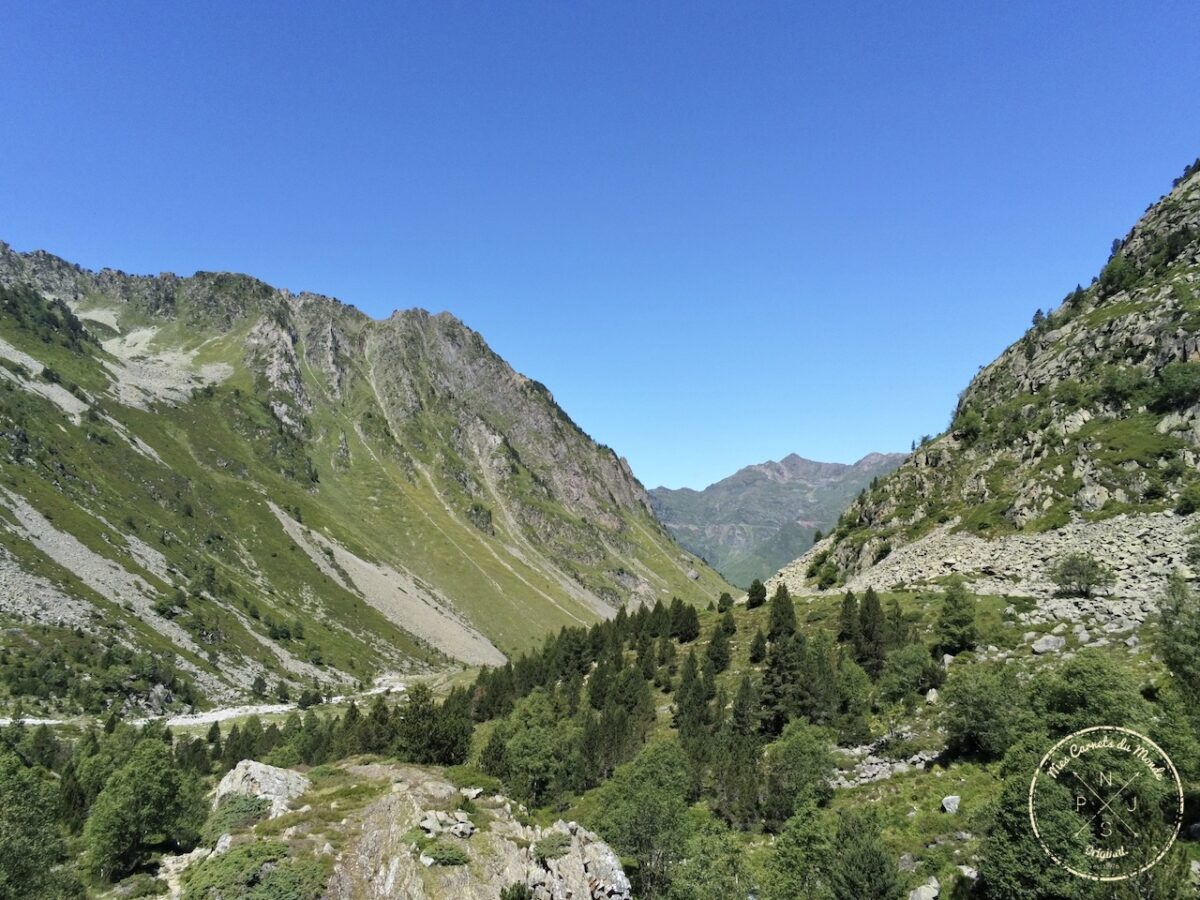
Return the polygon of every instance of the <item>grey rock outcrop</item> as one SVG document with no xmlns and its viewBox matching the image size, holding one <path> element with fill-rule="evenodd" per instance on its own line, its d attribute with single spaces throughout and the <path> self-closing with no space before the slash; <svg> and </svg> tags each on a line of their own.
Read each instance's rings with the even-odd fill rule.
<svg viewBox="0 0 1200 900">
<path fill-rule="evenodd" d="M 216 789 L 213 802 L 214 808 L 230 795 L 245 795 L 267 800 L 271 805 L 269 816 L 275 818 L 288 810 L 291 801 L 303 794 L 312 785 L 308 778 L 297 772 L 268 765 L 252 760 L 242 760 L 222 778 Z"/>
<path fill-rule="evenodd" d="M 615 852 L 594 834 L 575 823 L 560 821 L 545 829 L 523 824 L 514 813 L 515 804 L 503 796 L 475 794 L 475 816 L 454 808 L 460 793 L 434 773 L 414 767 L 375 765 L 349 769 L 365 777 L 394 779 L 389 793 L 357 813 L 344 832 L 352 836 L 338 858 L 325 896 L 331 900 L 382 900 L 401 897 L 416 900 L 494 900 L 504 888 L 518 883 L 527 885 L 538 900 L 631 900 L 631 887 Z M 417 827 L 436 841 L 448 843 L 466 853 L 471 862 L 462 866 L 442 866 L 412 842 L 411 831 Z M 535 851 L 538 842 L 553 832 L 566 836 L 564 852 L 550 859 L 539 860 Z M 459 835 L 456 826 L 470 826 Z"/>
</svg>

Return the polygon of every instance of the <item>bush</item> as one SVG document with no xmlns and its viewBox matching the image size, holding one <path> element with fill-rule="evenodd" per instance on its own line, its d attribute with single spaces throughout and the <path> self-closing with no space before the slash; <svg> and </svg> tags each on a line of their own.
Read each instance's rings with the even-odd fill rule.
<svg viewBox="0 0 1200 900">
<path fill-rule="evenodd" d="M 1054 564 L 1049 573 L 1050 577 L 1063 593 L 1074 596 L 1089 597 L 1096 591 L 1111 586 L 1115 580 L 1115 575 L 1109 568 L 1089 554 L 1079 552 L 1069 554 L 1061 558 Z"/>
<path fill-rule="evenodd" d="M 183 900 L 223 900 L 234 897 L 285 898 L 289 900 L 316 900 L 323 895 L 332 862 L 326 857 L 290 858 L 287 845 L 279 842 L 263 841 L 234 847 L 220 856 L 211 856 L 200 863 L 190 866 L 183 875 Z"/>
<path fill-rule="evenodd" d="M 245 827 L 263 818 L 270 809 L 270 802 L 264 798 L 247 795 L 232 795 L 225 798 L 210 815 L 202 831 L 202 841 L 206 844 L 213 844 L 223 835 Z"/>
<path fill-rule="evenodd" d="M 1028 708 L 1028 697 L 1019 680 L 1014 666 L 988 662 L 953 668 L 944 693 L 942 720 L 951 750 L 958 753 L 981 755 L 986 758 L 999 759 L 1033 724 L 1033 717 Z"/>
<path fill-rule="evenodd" d="M 442 866 L 456 866 L 467 865 L 470 860 L 469 855 L 460 847 L 441 841 L 436 841 L 426 846 L 424 850 L 425 854 L 433 859 L 435 865 Z"/>
<path fill-rule="evenodd" d="M 540 862 L 556 859 L 566 854 L 571 845 L 571 837 L 569 833 L 560 831 L 551 831 L 534 844 L 534 856 Z"/>
<path fill-rule="evenodd" d="M 1186 408 L 1200 402 L 1200 363 L 1173 362 L 1167 365 L 1159 373 L 1154 383 L 1150 403 L 1151 408 L 1158 412 L 1167 412 Z"/>
<path fill-rule="evenodd" d="M 1175 508 L 1176 513 L 1184 516 L 1191 515 L 1200 509 L 1200 484 L 1191 484 L 1181 494 Z"/>
</svg>

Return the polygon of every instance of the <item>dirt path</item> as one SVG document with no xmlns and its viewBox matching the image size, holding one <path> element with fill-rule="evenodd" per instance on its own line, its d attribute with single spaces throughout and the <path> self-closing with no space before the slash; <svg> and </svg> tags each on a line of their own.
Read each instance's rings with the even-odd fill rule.
<svg viewBox="0 0 1200 900">
<path fill-rule="evenodd" d="M 192 713 L 178 714 L 165 717 L 146 717 L 127 720 L 131 725 L 143 725 L 153 721 L 160 721 L 169 727 L 183 727 L 209 724 L 256 715 L 271 715 L 285 713 L 300 709 L 295 702 L 271 704 L 249 704 L 224 707 Z M 330 699 L 329 704 L 340 704 L 390 691 L 403 692 L 407 682 L 400 681 L 398 675 L 390 674 L 379 677 L 371 688 L 354 694 L 336 696 Z M 83 724 L 91 719 L 98 722 L 102 718 L 83 716 L 69 719 L 22 717 L 20 723 L 27 726 L 77 724 Z M 14 723 L 10 717 L 1 717 L 0 728 Z"/>
</svg>

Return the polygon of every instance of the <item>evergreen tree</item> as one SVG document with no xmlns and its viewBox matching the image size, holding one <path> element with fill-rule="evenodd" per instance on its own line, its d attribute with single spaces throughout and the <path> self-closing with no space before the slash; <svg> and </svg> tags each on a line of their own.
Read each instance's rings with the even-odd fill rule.
<svg viewBox="0 0 1200 900">
<path fill-rule="evenodd" d="M 839 663 L 839 652 L 827 631 L 820 630 L 809 643 L 801 640 L 800 676 L 796 690 L 798 711 L 808 717 L 813 723 L 824 726 L 832 726 L 836 723 L 839 701 L 838 671 Z"/>
<path fill-rule="evenodd" d="M 733 598 L 729 592 L 722 592 L 719 597 L 717 605 L 717 611 L 723 613 L 732 608 L 734 604 Z"/>
<path fill-rule="evenodd" d="M 768 640 L 776 641 L 794 634 L 796 629 L 796 617 L 793 603 L 786 585 L 781 580 L 772 598 L 769 611 Z"/>
<path fill-rule="evenodd" d="M 731 610 L 727 610 L 721 618 L 718 626 L 727 636 L 731 636 L 735 634 L 737 630 L 737 625 Z"/>
<path fill-rule="evenodd" d="M 810 803 L 824 804 L 833 796 L 827 780 L 834 767 L 832 732 L 813 726 L 802 720 L 796 720 L 789 723 L 778 740 L 767 747 L 765 762 L 765 787 L 763 805 L 763 821 L 769 830 L 778 831 L 786 820 L 794 816 L 802 805 Z"/>
<path fill-rule="evenodd" d="M 608 658 L 603 658 L 596 665 L 589 677 L 588 686 L 588 697 L 589 705 L 596 711 L 602 710 L 607 702 L 612 669 Z"/>
<path fill-rule="evenodd" d="M 737 828 L 746 828 L 758 818 L 761 765 L 758 734 L 758 696 L 749 677 L 744 675 L 740 682 L 730 715 L 720 737 L 722 764 L 714 773 L 718 812 L 729 822 Z"/>
<path fill-rule="evenodd" d="M 944 595 L 941 609 L 936 629 L 939 649 L 944 653 L 956 654 L 972 648 L 976 641 L 976 600 L 967 590 L 964 583 L 959 579 L 955 579 L 948 587 Z"/>
<path fill-rule="evenodd" d="M 766 656 L 767 652 L 767 643 L 766 638 L 761 628 L 758 628 L 749 648 L 749 661 L 753 664 L 761 663 Z"/>
<path fill-rule="evenodd" d="M 1200 698 L 1200 603 L 1187 581 L 1178 573 L 1170 578 L 1161 610 L 1161 621 L 1170 626 L 1161 628 L 1156 635 L 1157 646 L 1164 662 L 1178 683 L 1183 696 Z"/>
<path fill-rule="evenodd" d="M 81 895 L 83 891 L 70 891 L 65 876 L 57 869 L 65 854 L 64 844 L 55 819 L 56 805 L 53 784 L 36 771 L 25 766 L 16 755 L 7 751 L 0 751 L 0 897 L 23 898 L 52 898 Z"/>
<path fill-rule="evenodd" d="M 697 638 L 700 632 L 700 626 L 697 612 L 694 606 L 680 602 L 677 614 L 673 610 L 671 636 L 675 638 L 681 643 L 688 643 Z"/>
<path fill-rule="evenodd" d="M 801 805 L 793 816 L 786 821 L 776 842 L 774 853 L 768 858 L 764 888 L 764 900 L 834 900 L 829 874 L 837 862 L 833 858 L 833 836 L 825 818 L 812 802 Z"/>
<path fill-rule="evenodd" d="M 857 648 L 860 638 L 860 616 L 857 598 L 854 593 L 848 591 L 844 597 L 842 602 L 839 621 L 838 641 Z"/>
<path fill-rule="evenodd" d="M 707 702 L 704 696 L 704 689 L 699 678 L 698 667 L 694 651 L 689 651 L 682 667 L 679 686 L 675 693 L 674 724 L 679 734 L 680 745 L 694 764 L 703 759 L 706 742 L 705 722 Z"/>
<path fill-rule="evenodd" d="M 706 666 L 713 674 L 718 674 L 728 668 L 731 660 L 731 650 L 728 635 L 719 627 L 714 630 L 706 650 Z"/>
<path fill-rule="evenodd" d="M 851 744 L 861 742 L 869 737 L 869 729 L 867 719 L 870 709 L 871 681 L 865 670 L 845 655 L 839 665 L 837 681 L 838 699 L 838 711 L 836 725 L 840 743 Z"/>
<path fill-rule="evenodd" d="M 900 896 L 901 886 L 896 861 L 889 855 L 883 845 L 878 815 L 870 807 L 860 810 L 848 810 L 840 814 L 832 852 L 836 864 L 830 868 L 830 882 L 835 900 L 861 900 L 865 898 L 894 898 Z"/>
<path fill-rule="evenodd" d="M 759 579 L 755 578 L 752 582 L 748 590 L 747 599 L 747 609 L 754 609 L 764 605 L 767 599 L 766 588 Z"/>
<path fill-rule="evenodd" d="M 251 692 L 254 697 L 260 699 L 265 696 L 267 688 L 267 684 L 265 679 L 260 672 L 253 680 L 251 687 Z"/>
<path fill-rule="evenodd" d="M 860 607 L 859 626 L 859 639 L 857 649 L 857 659 L 872 680 L 879 677 L 886 659 L 887 645 L 886 624 L 880 600 L 873 588 L 869 587 L 865 593 Z"/>
<path fill-rule="evenodd" d="M 899 601 L 893 597 L 889 602 L 886 614 L 887 647 L 889 651 L 905 646 L 913 641 L 911 630 L 906 623 Z"/>
<path fill-rule="evenodd" d="M 762 731 L 769 736 L 779 735 L 788 721 L 797 713 L 797 691 L 800 685 L 803 652 L 800 634 L 787 639 L 772 643 L 768 652 L 763 674 L 762 707 Z"/>
</svg>

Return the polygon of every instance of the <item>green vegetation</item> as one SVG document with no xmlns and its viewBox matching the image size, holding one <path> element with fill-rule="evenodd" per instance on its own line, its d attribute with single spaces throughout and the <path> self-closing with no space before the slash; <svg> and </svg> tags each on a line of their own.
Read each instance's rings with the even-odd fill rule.
<svg viewBox="0 0 1200 900">
<path fill-rule="evenodd" d="M 1087 553 L 1071 553 L 1056 561 L 1049 571 L 1050 578 L 1064 594 L 1089 598 L 1096 591 L 1105 589 L 1114 583 L 1115 575 L 1110 569 Z"/>
<path fill-rule="evenodd" d="M 186 870 L 183 879 L 185 900 L 222 900 L 233 897 L 255 900 L 315 900 L 322 896 L 329 873 L 330 861 L 320 857 L 295 858 L 290 856 L 286 844 L 270 841 L 260 841 L 237 846 L 216 857 L 210 857 Z"/>
</svg>

